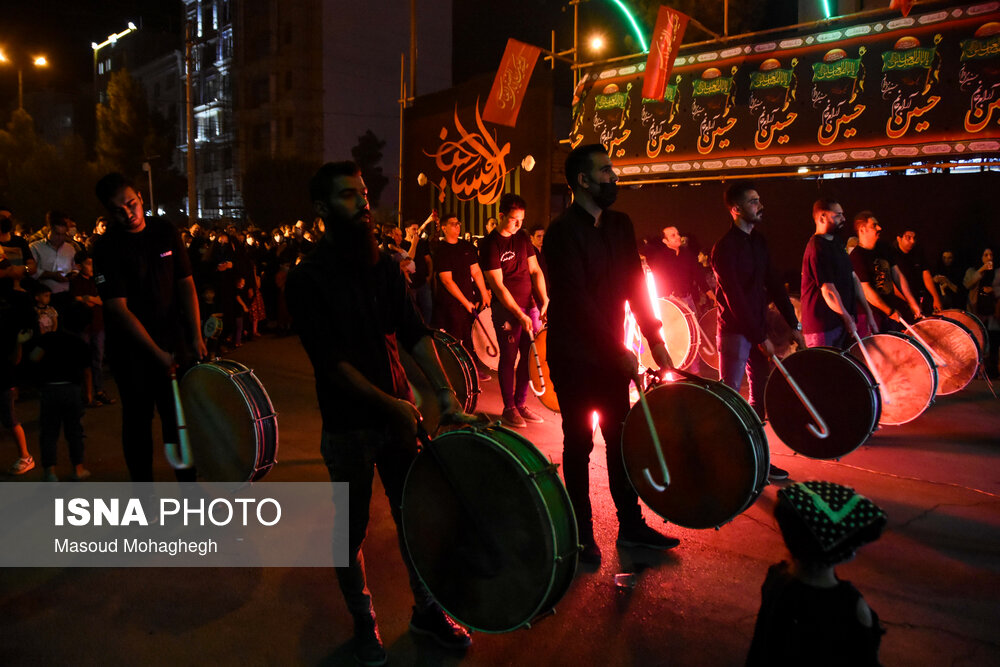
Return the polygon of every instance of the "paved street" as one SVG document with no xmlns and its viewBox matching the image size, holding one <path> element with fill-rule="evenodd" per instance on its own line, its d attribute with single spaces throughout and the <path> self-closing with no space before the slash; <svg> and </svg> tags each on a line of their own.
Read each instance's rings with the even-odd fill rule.
<svg viewBox="0 0 1000 667">
<path fill-rule="evenodd" d="M 978 379 L 962 393 L 940 399 L 923 416 L 906 426 L 881 429 L 866 445 L 840 462 L 810 460 L 793 454 L 769 432 L 774 462 L 791 471 L 793 480 L 824 479 L 852 486 L 887 510 L 890 524 L 880 541 L 862 548 L 856 560 L 839 568 L 839 575 L 855 583 L 887 627 L 880 656 L 885 665 L 1000 665 L 1000 404 Z M 591 464 L 597 538 L 605 557 L 598 571 L 582 569 L 554 615 L 541 619 L 534 627 L 500 635 L 475 634 L 472 648 L 462 657 L 446 653 L 407 632 L 411 601 L 385 497 L 377 493 L 366 551 L 369 579 L 391 665 L 741 665 L 749 644 L 767 566 L 787 557 L 772 516 L 776 487 L 770 486 L 750 509 L 719 530 L 665 529 L 683 539 L 680 547 L 665 555 L 614 548 L 616 525 L 608 491 L 603 445 L 599 443 Z M 351 624 L 330 569 L 176 569 L 153 570 L 69 569 L 11 569 L 0 573 L 0 664 L 129 664 L 350 665 Z M 265 481 L 322 481 L 328 479 L 318 451 L 320 425 L 310 366 L 295 337 L 264 337 L 230 355 L 255 369 L 280 414 L 280 461 Z M 128 476 L 120 454 L 120 405 L 87 411 L 87 465 L 96 481 L 126 481 Z M 545 410 L 546 424 L 528 426 L 524 434 L 558 463 L 561 455 L 559 417 Z M 37 457 L 37 400 L 27 399 L 18 405 L 28 431 L 29 447 Z M 485 384 L 479 408 L 495 415 L 501 408 L 496 381 Z M 637 572 L 635 589 L 616 589 L 613 574 Z M 156 473 L 158 481 L 173 478 L 161 456 Z M 37 470 L 6 482 L 40 481 L 42 471 Z M 63 477 L 70 473 L 64 445 L 60 444 Z M 12 447 L 4 440 L 5 461 L 12 458 Z M 646 510 L 651 525 L 662 522 Z"/>
</svg>

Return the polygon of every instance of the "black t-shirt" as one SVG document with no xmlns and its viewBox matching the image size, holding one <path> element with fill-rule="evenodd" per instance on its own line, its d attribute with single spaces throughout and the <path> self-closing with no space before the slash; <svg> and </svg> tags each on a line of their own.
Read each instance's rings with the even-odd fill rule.
<svg viewBox="0 0 1000 667">
<path fill-rule="evenodd" d="M 28 242 L 23 238 L 15 234 L 11 234 L 11 238 L 6 241 L 0 241 L 0 245 L 3 249 L 2 255 L 9 261 L 11 266 L 25 266 L 27 260 L 32 258 L 32 256 Z M 12 278 L 0 278 L 0 296 L 7 294 L 12 291 L 14 282 Z"/>
<path fill-rule="evenodd" d="M 859 245 L 851 252 L 850 257 L 854 271 L 862 283 L 868 282 L 876 292 L 883 297 L 891 297 L 894 292 L 894 286 L 891 269 L 893 260 L 890 253 L 882 246 L 877 244 L 874 249 L 866 249 Z"/>
<path fill-rule="evenodd" d="M 98 240 L 94 251 L 95 281 L 104 305 L 114 298 L 126 298 L 127 306 L 159 346 L 168 351 L 176 351 L 183 341 L 182 312 L 177 293 L 177 282 L 192 275 L 189 257 L 177 228 L 166 220 L 151 217 L 146 219 L 146 226 L 142 232 L 130 233 L 120 228 L 111 229 Z M 118 323 L 110 319 L 106 321 L 109 341 L 108 347 L 109 353 L 124 346 L 133 347 L 137 345 Z"/>
<path fill-rule="evenodd" d="M 90 366 L 90 353 L 89 346 L 79 337 L 61 330 L 44 333 L 38 340 L 37 346 L 45 352 L 38 365 L 37 377 L 40 384 L 56 382 L 69 382 L 73 384 L 82 384 L 84 376 L 84 370 Z"/>
<path fill-rule="evenodd" d="M 914 297 L 918 299 L 927 292 L 923 279 L 923 272 L 928 269 L 923 253 L 918 245 L 913 247 L 909 253 L 904 253 L 897 245 L 894 249 L 893 257 L 895 264 L 899 266 L 900 271 L 905 278 Z"/>
<path fill-rule="evenodd" d="M 417 241 L 417 246 L 414 258 L 415 270 L 410 279 L 410 288 L 417 289 L 423 286 L 427 282 L 428 276 L 428 270 L 427 263 L 425 258 L 431 254 L 430 246 L 427 239 L 422 238 Z M 400 244 L 400 248 L 408 252 L 410 247 L 410 242 L 404 239 Z"/>
<path fill-rule="evenodd" d="M 454 244 L 443 241 L 437 246 L 433 258 L 435 268 L 437 275 L 447 272 L 451 272 L 451 277 L 465 297 L 471 301 L 475 301 L 475 287 L 471 271 L 471 266 L 477 263 L 477 250 L 470 242 L 460 239 Z M 465 310 L 439 280 L 437 288 L 435 307 Z"/>
<path fill-rule="evenodd" d="M 821 286 L 826 283 L 832 283 L 836 288 L 847 312 L 853 316 L 856 308 L 852 263 L 843 246 L 835 239 L 827 239 L 821 235 L 813 235 L 807 245 L 803 257 L 801 287 L 802 323 L 804 333 L 819 333 L 831 330 L 842 325 L 843 321 L 839 315 L 830 309 L 822 295 Z"/>
<path fill-rule="evenodd" d="M 518 306 L 526 311 L 530 308 L 532 299 L 532 285 L 528 262 L 529 258 L 537 254 L 526 233 L 518 232 L 506 237 L 502 235 L 496 229 L 480 242 L 479 254 L 480 264 L 483 271 L 501 269 L 504 284 Z"/>
</svg>

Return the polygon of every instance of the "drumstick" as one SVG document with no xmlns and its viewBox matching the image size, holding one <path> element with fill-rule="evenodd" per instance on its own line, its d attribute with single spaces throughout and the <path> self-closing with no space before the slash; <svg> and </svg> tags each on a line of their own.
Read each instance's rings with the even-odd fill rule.
<svg viewBox="0 0 1000 667">
<path fill-rule="evenodd" d="M 857 342 L 866 363 L 876 382 L 879 387 L 883 402 L 887 404 L 891 404 L 890 396 L 888 392 L 888 388 L 884 385 L 879 372 L 876 368 L 863 342 L 856 329 L 851 332 Z"/>
<path fill-rule="evenodd" d="M 535 389 L 533 383 L 529 382 L 533 393 L 537 396 L 540 396 L 546 393 L 545 381 L 540 358 L 536 348 L 534 335 L 530 335 L 531 343 L 531 350 L 534 357 L 537 371 L 541 387 L 540 391 Z"/>
<path fill-rule="evenodd" d="M 948 366 L 947 362 L 939 357 L 937 353 L 926 341 L 906 320 L 901 317 L 900 320 L 911 336 L 926 349 L 933 359 L 936 365 L 939 367 Z"/>
<path fill-rule="evenodd" d="M 715 345 L 707 335 L 704 329 L 701 327 L 700 322 L 697 318 L 693 319 L 704 342 L 702 346 L 705 350 L 706 354 L 713 355 L 717 352 Z"/>
<path fill-rule="evenodd" d="M 814 436 L 820 439 L 826 438 L 829 434 L 829 430 L 826 423 L 787 370 L 777 355 L 773 355 L 772 360 L 785 378 L 791 388 L 807 411 L 810 415 L 815 424 L 808 424 L 807 428 Z"/>
<path fill-rule="evenodd" d="M 175 370 L 171 368 L 170 375 L 175 407 L 179 444 L 169 443 L 164 443 L 165 455 L 170 465 L 176 470 L 192 468 L 193 462 L 189 438 Z M 179 456 L 175 452 L 174 447 L 179 448 Z"/>
<path fill-rule="evenodd" d="M 488 357 L 496 357 L 498 354 L 496 343 L 491 339 L 487 330 L 480 320 L 478 311 L 474 311 L 474 317 L 476 322 L 480 327 L 487 342 L 486 353 Z"/>
<path fill-rule="evenodd" d="M 648 484 L 653 487 L 655 491 L 662 492 L 669 486 L 671 480 L 658 435 L 648 403 L 642 385 L 642 380 L 638 377 L 634 377 L 633 380 L 638 392 L 640 401 L 650 434 L 654 449 L 663 479 L 663 484 L 661 485 L 654 481 L 650 472 L 649 468 L 644 468 L 643 473 Z"/>
</svg>

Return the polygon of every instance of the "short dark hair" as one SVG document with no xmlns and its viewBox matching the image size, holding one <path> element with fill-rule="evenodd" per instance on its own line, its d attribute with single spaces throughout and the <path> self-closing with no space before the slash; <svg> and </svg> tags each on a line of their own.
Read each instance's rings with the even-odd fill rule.
<svg viewBox="0 0 1000 667">
<path fill-rule="evenodd" d="M 447 212 L 439 216 L 439 220 L 443 223 L 443 222 L 452 218 L 456 218 L 460 219 L 456 213 L 452 212 Z"/>
<path fill-rule="evenodd" d="M 134 184 L 127 178 L 119 172 L 112 172 L 107 174 L 98 181 L 95 188 L 95 193 L 102 205 L 109 210 L 114 209 L 109 200 L 126 187 L 135 188 Z"/>
<path fill-rule="evenodd" d="M 498 206 L 498 211 L 505 216 L 513 209 L 526 210 L 526 203 L 524 199 L 518 195 L 513 193 L 505 193 L 500 199 Z"/>
<path fill-rule="evenodd" d="M 826 211 L 831 211 L 833 205 L 839 205 L 840 202 L 832 198 L 825 197 L 816 200 L 813 205 L 812 212 L 814 218 L 820 213 Z"/>
<path fill-rule="evenodd" d="M 46 225 L 50 227 L 55 226 L 59 226 L 68 227 L 69 216 L 61 211 L 57 210 L 50 210 L 46 212 L 45 219 Z"/>
<path fill-rule="evenodd" d="M 757 190 L 756 184 L 751 181 L 737 181 L 728 187 L 724 194 L 724 202 L 727 208 L 740 205 L 748 192 Z"/>
<path fill-rule="evenodd" d="M 536 223 L 529 228 L 528 231 L 529 236 L 532 236 L 539 231 L 545 231 L 545 225 L 541 223 Z"/>
<path fill-rule="evenodd" d="M 85 250 L 80 250 L 75 253 L 74 258 L 74 264 L 81 264 L 90 257 L 89 253 Z"/>
<path fill-rule="evenodd" d="M 327 201 L 332 193 L 333 180 L 338 177 L 345 176 L 356 176 L 361 174 L 360 167 L 353 161 L 329 162 L 320 167 L 310 180 L 309 187 L 310 200 L 314 202 L 319 201 Z"/>
<path fill-rule="evenodd" d="M 872 218 L 875 217 L 872 211 L 864 210 L 856 214 L 853 219 L 853 225 L 856 233 Z"/>
<path fill-rule="evenodd" d="M 600 153 L 607 155 L 607 151 L 602 144 L 594 143 L 579 146 L 571 151 L 566 159 L 564 168 L 566 181 L 571 189 L 578 187 L 577 176 L 582 173 L 587 173 L 591 168 L 593 163 L 591 157 L 593 154 Z"/>
</svg>

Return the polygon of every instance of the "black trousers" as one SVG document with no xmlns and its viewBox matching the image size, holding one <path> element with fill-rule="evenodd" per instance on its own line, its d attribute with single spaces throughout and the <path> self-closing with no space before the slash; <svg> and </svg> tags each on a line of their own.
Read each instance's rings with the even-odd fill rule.
<svg viewBox="0 0 1000 667">
<path fill-rule="evenodd" d="M 57 447 L 60 431 L 62 429 L 68 444 L 71 462 L 74 466 L 83 463 L 84 451 L 84 430 L 82 424 L 84 409 L 80 384 L 62 383 L 60 384 L 46 384 L 41 387 L 39 423 L 42 466 L 46 468 L 55 466 L 57 462 Z"/>
<path fill-rule="evenodd" d="M 620 526 L 631 527 L 643 522 L 637 495 L 627 477 L 622 456 L 622 433 L 625 419 L 630 409 L 628 392 L 629 380 L 621 373 L 585 364 L 560 362 L 549 358 L 550 372 L 562 415 L 564 446 L 562 470 L 567 490 L 573 506 L 582 543 L 593 542 L 592 512 L 589 489 L 589 471 L 590 455 L 593 450 L 592 414 L 595 410 L 599 416 L 601 429 L 606 445 L 609 486 Z"/>
<path fill-rule="evenodd" d="M 531 339 L 520 323 L 512 319 L 509 313 L 499 305 L 492 309 L 492 314 L 499 355 L 498 380 L 505 410 L 525 405 L 529 386 L 529 372 Z M 516 360 L 519 352 L 520 359 Z"/>
<path fill-rule="evenodd" d="M 153 482 L 153 471 L 154 441 L 152 431 L 154 408 L 160 417 L 163 441 L 178 443 L 176 412 L 170 380 L 166 370 L 150 357 L 136 353 L 132 355 L 116 354 L 111 361 L 111 368 L 119 390 L 122 408 L 122 441 L 125 460 L 132 482 Z M 178 481 L 195 481 L 194 468 L 174 471 Z M 178 377 L 183 374 L 179 370 Z"/>
</svg>

